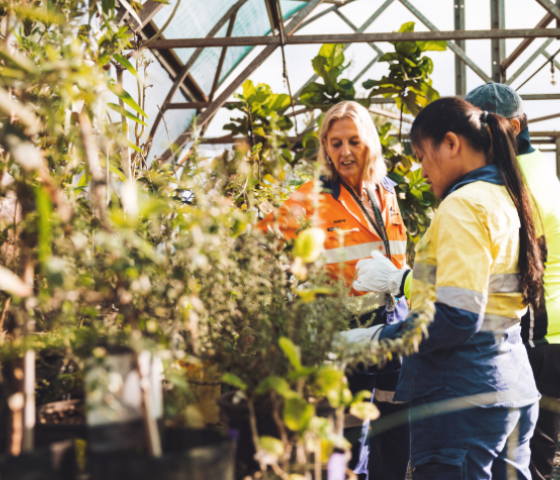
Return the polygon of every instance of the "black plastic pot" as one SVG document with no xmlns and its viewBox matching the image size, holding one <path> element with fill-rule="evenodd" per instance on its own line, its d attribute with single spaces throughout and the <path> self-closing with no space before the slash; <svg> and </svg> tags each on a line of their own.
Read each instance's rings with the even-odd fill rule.
<svg viewBox="0 0 560 480">
<path fill-rule="evenodd" d="M 235 445 L 233 441 L 216 430 L 202 429 L 167 429 L 163 438 L 164 455 L 158 458 L 127 452 L 95 451 L 90 453 L 88 462 L 91 475 L 90 480 L 121 480 L 125 479 L 144 480 L 234 480 L 234 453 Z"/>
<path fill-rule="evenodd" d="M 75 423 L 66 423 L 71 419 L 64 417 L 69 412 L 80 411 L 85 408 L 83 400 L 69 400 L 65 401 L 54 402 L 42 405 L 38 409 L 38 419 L 34 431 L 34 441 L 36 447 L 44 447 L 54 443 L 77 439 L 86 439 L 87 431 L 86 433 L 85 417 L 72 419 Z M 55 413 L 61 417 L 57 419 L 60 423 L 51 423 L 52 417 L 56 417 Z"/>
<path fill-rule="evenodd" d="M 242 478 L 255 472 L 260 468 L 254 458 L 255 452 L 249 420 L 249 411 L 247 405 L 243 403 L 234 404 L 232 400 L 236 392 L 229 392 L 217 398 L 217 402 L 222 412 L 226 416 L 228 427 L 232 435 L 237 438 L 236 461 L 236 478 Z M 255 405 L 255 413 L 257 425 L 257 429 L 259 436 L 271 436 L 280 439 L 280 435 L 272 414 L 272 405 L 265 403 L 262 405 Z M 317 406 L 316 410 L 318 416 L 327 417 L 333 415 L 336 411 L 326 402 L 320 402 Z"/>
<path fill-rule="evenodd" d="M 5 456 L 0 459 L 0 476 L 2 480 L 74 480 L 76 476 L 75 450 L 72 441 L 54 443 L 48 448 L 42 448 L 16 456 Z"/>
</svg>

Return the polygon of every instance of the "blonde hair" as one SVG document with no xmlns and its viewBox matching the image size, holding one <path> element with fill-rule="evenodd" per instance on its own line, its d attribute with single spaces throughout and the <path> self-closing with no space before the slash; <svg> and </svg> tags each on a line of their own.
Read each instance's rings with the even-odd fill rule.
<svg viewBox="0 0 560 480">
<path fill-rule="evenodd" d="M 332 163 L 327 162 L 326 142 L 328 133 L 331 127 L 334 122 L 342 119 L 349 118 L 353 120 L 359 133 L 360 140 L 365 143 L 368 150 L 363 180 L 366 182 L 372 182 L 376 183 L 382 180 L 387 174 L 387 167 L 384 159 L 382 155 L 382 149 L 378 134 L 375 126 L 368 110 L 357 102 L 351 101 L 345 101 L 335 105 L 328 110 L 325 116 L 319 132 L 319 139 L 320 145 L 318 155 L 318 159 L 325 169 L 326 173 L 324 177 L 328 180 L 337 180 L 339 176 L 337 171 Z"/>
</svg>

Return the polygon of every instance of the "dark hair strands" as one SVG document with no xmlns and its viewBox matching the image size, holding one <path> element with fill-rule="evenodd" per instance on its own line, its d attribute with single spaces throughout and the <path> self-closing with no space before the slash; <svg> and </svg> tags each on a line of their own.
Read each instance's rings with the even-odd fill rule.
<svg viewBox="0 0 560 480">
<path fill-rule="evenodd" d="M 496 165 L 504 181 L 507 190 L 517 210 L 521 226 L 519 232 L 520 238 L 518 263 L 524 304 L 538 307 L 544 291 L 543 278 L 544 270 L 541 251 L 536 236 L 535 220 L 533 214 L 534 200 L 527 186 L 517 160 L 517 144 L 514 131 L 509 121 L 501 116 L 490 113 L 486 114 L 484 124 L 482 121 L 483 111 L 463 100 L 455 98 L 443 98 L 435 101 L 422 110 L 415 120 L 410 133 L 412 145 L 422 148 L 424 141 L 431 140 L 434 146 L 439 146 L 448 132 L 452 132 L 465 138 L 473 149 L 484 153 L 489 164 Z"/>
</svg>

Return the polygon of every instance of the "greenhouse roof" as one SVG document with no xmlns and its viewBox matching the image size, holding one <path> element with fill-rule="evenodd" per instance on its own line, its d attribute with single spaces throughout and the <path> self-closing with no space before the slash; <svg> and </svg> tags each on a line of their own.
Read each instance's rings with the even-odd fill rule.
<svg viewBox="0 0 560 480">
<path fill-rule="evenodd" d="M 560 8 L 551 0 L 508 0 L 506 9 L 505 0 L 451 0 L 427 3 L 416 0 L 169 0 L 168 6 L 152 0 L 146 0 L 140 13 L 141 26 L 132 18 L 128 18 L 129 24 L 142 38 L 157 62 L 157 68 L 166 74 L 154 73 L 154 87 L 150 93 L 153 106 L 150 115 L 152 150 L 150 155 L 171 156 L 170 143 L 182 149 L 191 139 L 193 118 L 198 115 L 197 125 L 204 133 L 212 119 L 220 116 L 220 110 L 245 80 L 259 73 L 259 67 L 266 70 L 278 50 L 285 48 L 295 99 L 304 86 L 314 80 L 309 46 L 316 53 L 321 43 L 344 43 L 358 71 L 354 71 L 353 81 L 376 69 L 381 55 L 391 47 L 387 42 L 398 40 L 448 40 L 448 51 L 437 57 L 445 60 L 447 68 L 441 69 L 439 91 L 445 95 L 464 95 L 468 89 L 489 81 L 513 84 L 536 77 L 520 92 L 525 100 L 540 100 L 548 105 L 560 105 L 559 89 L 540 88 L 541 64 L 546 59 L 560 70 L 560 65 L 548 49 L 560 35 Z M 405 21 L 417 21 L 417 31 L 403 34 L 395 33 Z M 265 75 L 267 83 L 278 84 L 282 71 L 274 70 Z M 559 118 L 560 113 L 555 112 L 544 119 Z M 299 57 L 305 60 L 305 69 L 300 68 Z M 483 61 L 490 63 L 490 68 L 480 67 Z M 465 29 L 465 18 L 471 28 Z"/>
</svg>

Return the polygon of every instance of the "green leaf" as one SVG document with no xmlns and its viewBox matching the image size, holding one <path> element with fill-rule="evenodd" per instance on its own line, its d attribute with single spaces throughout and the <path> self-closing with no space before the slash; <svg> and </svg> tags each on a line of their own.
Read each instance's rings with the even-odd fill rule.
<svg viewBox="0 0 560 480">
<path fill-rule="evenodd" d="M 285 399 L 297 397 L 298 395 L 295 391 L 291 389 L 289 384 L 284 378 L 276 376 L 272 376 L 262 380 L 255 390 L 255 394 L 262 395 L 272 390 Z"/>
<path fill-rule="evenodd" d="M 344 387 L 344 374 L 342 371 L 336 370 L 332 367 L 328 366 L 326 367 L 321 367 L 317 372 L 315 376 L 314 388 L 317 390 L 318 395 L 326 397 L 331 407 L 336 408 L 340 407 L 341 393 Z"/>
<path fill-rule="evenodd" d="M 437 41 L 431 40 L 429 41 L 420 41 L 416 42 L 421 51 L 444 51 L 446 50 L 448 45 L 446 41 Z"/>
<path fill-rule="evenodd" d="M 137 117 L 128 111 L 123 107 L 117 104 L 112 103 L 108 103 L 107 106 L 113 110 L 130 119 L 137 123 L 138 123 L 147 127 L 148 125 Z"/>
<path fill-rule="evenodd" d="M 256 89 L 252 81 L 251 80 L 247 80 L 243 83 L 242 87 L 243 91 L 243 96 L 246 100 L 247 99 L 256 93 Z"/>
<path fill-rule="evenodd" d="M 277 458 L 280 458 L 284 453 L 284 446 L 281 440 L 273 437 L 267 436 L 260 436 L 259 439 L 259 446 L 263 449 Z"/>
<path fill-rule="evenodd" d="M 235 375 L 231 373 L 224 373 L 222 377 L 222 381 L 225 383 L 244 391 L 247 389 L 247 385 L 238 377 Z"/>
<path fill-rule="evenodd" d="M 115 0 L 101 0 L 102 9 L 104 13 L 108 14 L 112 12 L 115 8 Z"/>
<path fill-rule="evenodd" d="M 130 141 L 128 141 L 128 147 L 137 152 L 142 154 L 144 153 L 142 149 L 141 149 L 133 143 Z"/>
<path fill-rule="evenodd" d="M 397 42 L 395 46 L 396 51 L 401 54 L 406 56 L 410 56 L 414 54 L 416 52 L 418 47 L 417 48 L 416 42 Z"/>
<path fill-rule="evenodd" d="M 37 206 L 39 239 L 38 244 L 38 254 L 40 262 L 44 265 L 46 261 L 51 255 L 51 227 L 52 203 L 49 196 L 41 185 L 35 188 L 35 194 Z"/>
<path fill-rule="evenodd" d="M 123 102 L 129 106 L 141 115 L 146 118 L 148 118 L 147 114 L 143 111 L 134 99 L 123 89 L 116 83 L 112 83 L 109 87 L 112 92 L 118 97 L 123 100 Z"/>
<path fill-rule="evenodd" d="M 304 303 L 310 303 L 314 301 L 318 295 L 331 295 L 333 292 L 333 290 L 327 287 L 316 287 L 309 289 L 298 289 L 297 292 L 299 296 Z"/>
<path fill-rule="evenodd" d="M 328 61 L 328 65 L 330 68 L 335 67 L 342 66 L 344 62 L 344 44 L 324 44 L 319 51 L 318 55 L 327 59 Z"/>
<path fill-rule="evenodd" d="M 29 74 L 34 75 L 38 73 L 38 69 L 34 62 L 27 57 L 20 54 L 16 51 L 12 52 L 8 51 L 4 46 L 0 46 L 0 59 L 4 60 L 9 65 L 25 72 Z"/>
<path fill-rule="evenodd" d="M 297 370 L 302 368 L 300 352 L 299 350 L 291 340 L 286 337 L 281 337 L 279 340 L 279 345 L 282 350 L 288 359 L 293 368 Z"/>
<path fill-rule="evenodd" d="M 113 57 L 115 61 L 116 61 L 123 66 L 132 74 L 142 83 L 143 83 L 138 73 L 134 67 L 126 57 L 122 55 L 118 54 L 114 54 Z"/>
<path fill-rule="evenodd" d="M 370 399 L 372 395 L 371 391 L 367 390 L 363 390 L 356 393 L 353 398 L 352 403 L 362 402 L 365 399 Z"/>
<path fill-rule="evenodd" d="M 80 178 L 76 187 L 77 188 L 81 188 L 85 187 L 89 183 L 89 179 L 88 174 L 84 171 L 83 175 Z"/>
<path fill-rule="evenodd" d="M 294 398 L 285 400 L 283 412 L 284 422 L 289 429 L 295 432 L 304 432 L 307 428 L 311 420 L 315 414 L 315 407 L 304 400 L 300 398 Z"/>
<path fill-rule="evenodd" d="M 355 416 L 363 420 L 376 420 L 380 416 L 380 412 L 374 404 L 369 402 L 360 402 L 352 404 L 350 409 L 350 413 Z"/>
<path fill-rule="evenodd" d="M 316 228 L 310 228 L 300 232 L 295 241 L 292 253 L 293 257 L 301 257 L 302 261 L 306 263 L 313 263 L 320 257 L 323 251 L 326 235 L 323 229 L 314 227 Z"/>
<path fill-rule="evenodd" d="M 405 32 L 414 32 L 415 22 L 412 21 L 410 22 L 403 23 L 398 32 L 400 33 Z"/>
</svg>

